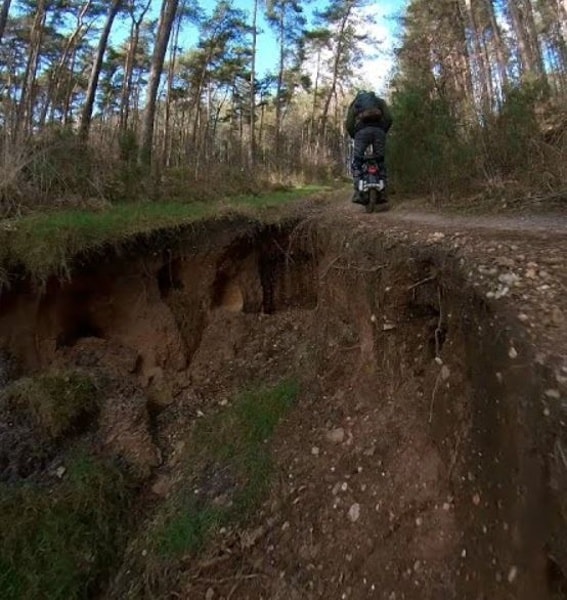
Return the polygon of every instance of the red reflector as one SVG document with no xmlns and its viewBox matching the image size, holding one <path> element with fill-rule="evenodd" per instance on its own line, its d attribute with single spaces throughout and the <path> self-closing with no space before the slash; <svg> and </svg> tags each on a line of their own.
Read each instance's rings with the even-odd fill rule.
<svg viewBox="0 0 567 600">
<path fill-rule="evenodd" d="M 372 166 L 368 168 L 368 172 L 371 174 L 376 174 L 378 171 L 377 167 L 373 166 Z"/>
</svg>

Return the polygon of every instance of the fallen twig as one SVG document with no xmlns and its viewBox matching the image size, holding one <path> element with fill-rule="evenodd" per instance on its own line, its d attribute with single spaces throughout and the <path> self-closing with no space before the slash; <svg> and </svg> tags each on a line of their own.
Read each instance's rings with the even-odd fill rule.
<svg viewBox="0 0 567 600">
<path fill-rule="evenodd" d="M 375 272 L 387 266 L 383 264 L 381 265 L 377 265 L 373 267 L 363 268 L 365 267 L 345 266 L 347 267 L 333 265 L 332 268 L 338 270 L 350 270 L 360 272 Z"/>
<path fill-rule="evenodd" d="M 408 291 L 410 291 L 422 285 L 431 281 L 434 281 L 437 277 L 437 275 L 432 275 L 427 277 L 408 287 Z"/>
<path fill-rule="evenodd" d="M 232 557 L 230 554 L 223 554 L 225 555 L 218 556 L 210 559 L 206 559 L 201 561 L 197 564 L 197 568 L 198 572 L 208 569 L 219 564 L 228 560 Z"/>
<path fill-rule="evenodd" d="M 345 266 L 334 264 L 344 255 L 339 255 L 332 260 L 327 266 L 324 271 L 320 276 L 320 280 L 321 279 L 325 278 L 329 271 L 332 269 L 344 271 L 367 272 L 369 273 L 378 271 L 388 266 L 384 264 L 377 265 L 370 267 L 365 267 L 350 265 L 350 264 Z"/>
<path fill-rule="evenodd" d="M 431 398 L 430 407 L 429 420 L 429 424 L 432 424 L 433 412 L 435 398 L 441 378 L 441 371 L 437 376 L 432 394 Z"/>
<path fill-rule="evenodd" d="M 323 273 L 319 276 L 320 279 L 324 279 L 334 264 L 335 263 L 342 257 L 342 254 L 337 256 L 332 260 L 330 262 L 327 266 Z"/>
<path fill-rule="evenodd" d="M 241 582 L 240 581 L 236 581 L 236 582 L 232 587 L 228 595 L 227 596 L 227 600 L 231 600 L 231 599 L 239 586 Z"/>
<path fill-rule="evenodd" d="M 238 581 L 249 580 L 259 578 L 267 578 L 268 575 L 261 573 L 252 573 L 248 574 L 239 574 L 216 579 L 217 578 L 203 578 L 194 576 L 190 579 L 195 580 L 197 579 L 201 582 L 211 584 L 220 584 L 227 583 L 233 581 Z"/>
<path fill-rule="evenodd" d="M 565 454 L 564 450 L 561 444 L 561 442 L 558 437 L 555 442 L 556 457 L 558 455 L 562 462 L 565 468 L 567 469 L 567 458 Z"/>
<path fill-rule="evenodd" d="M 447 480 L 450 481 L 453 471 L 456 465 L 459 453 L 459 449 L 461 441 L 461 435 L 457 435 L 457 437 L 454 449 L 449 468 L 447 475 Z"/>
<path fill-rule="evenodd" d="M 443 315 L 442 304 L 441 289 L 439 285 L 438 289 L 439 317 L 437 326 L 435 330 L 435 352 L 436 358 L 440 358 L 441 344 L 441 340 L 440 340 L 443 330 L 442 331 Z"/>
</svg>

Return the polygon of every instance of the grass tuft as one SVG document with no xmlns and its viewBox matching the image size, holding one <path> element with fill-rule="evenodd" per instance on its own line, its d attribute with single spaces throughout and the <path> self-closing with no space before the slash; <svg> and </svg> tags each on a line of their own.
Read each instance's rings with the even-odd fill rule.
<svg viewBox="0 0 567 600">
<path fill-rule="evenodd" d="M 23 378 L 15 382 L 5 389 L 0 396 L 0 415 L 8 413 L 14 418 L 32 422 L 37 427 L 50 439 L 58 439 L 70 431 L 76 425 L 85 418 L 93 414 L 97 408 L 97 391 L 92 381 L 86 376 L 72 372 L 41 374 L 34 377 Z"/>
<path fill-rule="evenodd" d="M 6 600 L 25 598 L 48 598 L 52 600 L 65 600 L 90 597 L 99 591 L 100 582 L 106 578 L 113 568 L 125 543 L 129 520 L 131 489 L 121 472 L 112 464 L 89 456 L 78 451 L 69 462 L 66 479 L 49 489 L 38 484 L 23 484 L 16 486 L 0 485 L 0 597 Z"/>
</svg>

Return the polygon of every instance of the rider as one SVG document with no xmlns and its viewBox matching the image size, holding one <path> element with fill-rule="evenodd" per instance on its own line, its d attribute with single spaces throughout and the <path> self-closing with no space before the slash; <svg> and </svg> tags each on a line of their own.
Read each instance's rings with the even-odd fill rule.
<svg viewBox="0 0 567 600">
<path fill-rule="evenodd" d="M 378 164 L 382 178 L 386 184 L 385 155 L 385 149 L 386 135 L 392 124 L 392 117 L 389 109 L 385 101 L 373 92 L 365 91 L 359 91 L 349 107 L 345 125 L 349 136 L 354 139 L 354 148 L 351 169 L 355 191 L 352 200 L 354 202 L 360 202 L 360 196 L 358 188 L 359 181 L 362 174 L 362 168 L 364 153 L 367 147 L 372 144 L 374 148 L 374 152 L 377 156 Z"/>
</svg>

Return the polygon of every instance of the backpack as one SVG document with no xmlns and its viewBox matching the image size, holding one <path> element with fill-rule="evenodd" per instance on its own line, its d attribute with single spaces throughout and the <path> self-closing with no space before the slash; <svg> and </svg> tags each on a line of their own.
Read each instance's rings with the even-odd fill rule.
<svg viewBox="0 0 567 600">
<path fill-rule="evenodd" d="M 381 108 L 380 102 L 375 93 L 366 91 L 364 92 L 360 92 L 355 99 L 354 108 L 355 117 L 357 122 L 375 122 L 380 121 L 383 115 Z"/>
</svg>

